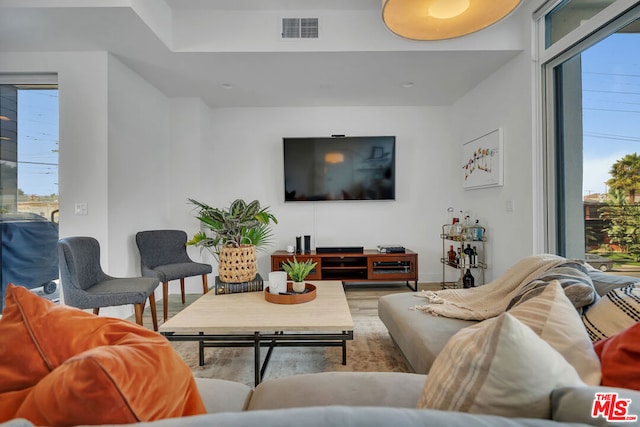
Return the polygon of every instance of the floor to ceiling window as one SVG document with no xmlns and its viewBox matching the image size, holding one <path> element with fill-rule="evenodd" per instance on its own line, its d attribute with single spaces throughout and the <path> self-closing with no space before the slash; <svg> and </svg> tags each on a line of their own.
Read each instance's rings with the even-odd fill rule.
<svg viewBox="0 0 640 427">
<path fill-rule="evenodd" d="M 0 247 L 1 263 L 1 296 L 4 301 L 4 292 L 8 283 L 15 283 L 43 293 L 53 299 L 57 297 L 56 284 L 58 277 L 57 255 L 58 225 L 58 89 L 56 83 L 42 83 L 20 82 L 24 77 L 18 76 L 12 77 L 0 76 L 0 227 L 2 242 Z M 51 80 L 51 77 L 42 77 L 41 80 Z"/>
<path fill-rule="evenodd" d="M 584 0 L 573 2 L 573 19 L 570 11 L 560 15 L 562 10 L 569 7 L 571 2 L 563 1 L 548 13 L 545 20 L 545 48 L 551 48 L 565 36 L 578 33 L 582 35 L 542 66 L 546 98 L 545 107 L 547 151 L 546 164 L 548 220 L 548 250 L 568 257 L 584 259 L 604 271 L 640 260 L 640 152 L 640 5 L 613 16 L 605 9 L 614 2 L 589 2 Z M 581 30 L 579 26 L 592 17 L 597 21 L 599 16 L 606 16 L 599 28 L 590 33 Z"/>
</svg>

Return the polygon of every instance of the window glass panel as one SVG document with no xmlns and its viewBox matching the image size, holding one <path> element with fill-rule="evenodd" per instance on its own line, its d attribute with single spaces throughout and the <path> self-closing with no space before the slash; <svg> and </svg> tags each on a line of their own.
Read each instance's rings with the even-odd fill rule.
<svg viewBox="0 0 640 427">
<path fill-rule="evenodd" d="M 556 185 L 556 221 L 558 233 L 556 237 L 556 252 L 560 255 L 578 256 L 583 252 L 582 173 L 582 136 L 583 132 L 582 113 L 581 68 L 581 55 L 576 55 L 554 68 L 554 88 L 556 103 L 555 157 L 556 161 L 555 173 Z"/>
<path fill-rule="evenodd" d="M 58 201 L 58 89 L 42 88 L 36 86 L 28 89 L 20 88 L 18 92 L 18 191 L 19 197 L 18 212 L 29 212 L 57 221 Z"/>
<path fill-rule="evenodd" d="M 566 0 L 561 2 L 550 12 L 545 17 L 545 42 L 546 48 L 550 46 L 597 14 L 616 0 Z"/>
<path fill-rule="evenodd" d="M 0 235 L 2 239 L 0 247 L 0 313 L 2 309 L 6 287 L 10 283 L 26 287 L 54 301 L 60 298 L 57 290 L 58 272 L 57 242 L 58 236 L 58 85 L 23 84 L 0 84 Z"/>
<path fill-rule="evenodd" d="M 568 257 L 585 259 L 598 263 L 594 267 L 606 270 L 623 270 L 626 275 L 634 268 L 640 273 L 640 211 L 640 59 L 640 19 L 584 49 L 554 67 L 552 72 L 554 125 L 552 150 L 554 154 L 553 177 L 555 181 L 555 252 Z"/>
</svg>

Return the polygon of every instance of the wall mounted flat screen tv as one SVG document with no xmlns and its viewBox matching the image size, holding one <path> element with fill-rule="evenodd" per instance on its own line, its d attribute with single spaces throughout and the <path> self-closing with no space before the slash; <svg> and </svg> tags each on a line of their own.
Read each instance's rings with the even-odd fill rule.
<svg viewBox="0 0 640 427">
<path fill-rule="evenodd" d="M 285 202 L 294 201 L 372 200 L 395 200 L 395 136 L 368 136 L 359 137 L 283 138 L 284 164 L 284 184 Z"/>
</svg>

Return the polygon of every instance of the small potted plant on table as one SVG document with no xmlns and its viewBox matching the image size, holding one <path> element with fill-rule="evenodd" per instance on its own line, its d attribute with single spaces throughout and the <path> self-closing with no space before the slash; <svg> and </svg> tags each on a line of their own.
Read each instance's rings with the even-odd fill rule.
<svg viewBox="0 0 640 427">
<path fill-rule="evenodd" d="M 292 288 L 294 292 L 303 292 L 305 289 L 305 285 L 304 280 L 318 263 L 312 261 L 312 259 L 307 259 L 306 261 L 298 262 L 294 255 L 294 259 L 283 262 L 282 266 L 283 270 L 287 273 L 293 282 Z"/>
</svg>

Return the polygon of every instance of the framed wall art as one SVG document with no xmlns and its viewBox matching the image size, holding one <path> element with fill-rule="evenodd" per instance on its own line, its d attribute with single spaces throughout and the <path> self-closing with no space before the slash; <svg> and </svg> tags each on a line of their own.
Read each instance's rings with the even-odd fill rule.
<svg viewBox="0 0 640 427">
<path fill-rule="evenodd" d="M 462 166 L 463 176 L 463 187 L 465 190 L 499 186 L 503 186 L 503 133 L 502 128 L 498 128 L 490 132 L 472 140 L 464 144 L 462 152 L 463 154 Z"/>
</svg>

